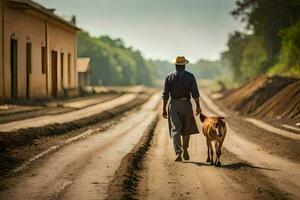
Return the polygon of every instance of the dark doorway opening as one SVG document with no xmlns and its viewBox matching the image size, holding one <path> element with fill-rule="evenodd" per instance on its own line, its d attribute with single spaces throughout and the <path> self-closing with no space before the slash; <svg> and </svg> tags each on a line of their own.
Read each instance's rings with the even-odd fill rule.
<svg viewBox="0 0 300 200">
<path fill-rule="evenodd" d="M 71 54 L 68 54 L 68 84 L 70 88 L 71 85 Z"/>
<path fill-rule="evenodd" d="M 29 99 L 30 97 L 30 75 L 32 72 L 32 58 L 31 43 L 26 43 L 26 98 Z"/>
<path fill-rule="evenodd" d="M 57 53 L 56 51 L 52 51 L 51 56 L 51 81 L 52 85 L 51 83 L 52 91 L 51 89 L 52 93 L 52 97 L 56 98 L 57 96 L 58 87 L 57 80 Z"/>
<path fill-rule="evenodd" d="M 42 74 L 45 74 L 47 69 L 47 52 L 46 47 L 41 47 L 41 62 L 42 70 L 41 68 Z"/>
<path fill-rule="evenodd" d="M 17 99 L 18 95 L 18 84 L 17 67 L 17 60 L 18 56 L 17 54 L 18 44 L 16 39 L 11 39 L 11 50 L 10 54 L 11 72 L 11 97 L 13 100 Z"/>
<path fill-rule="evenodd" d="M 64 88 L 64 53 L 61 53 L 60 57 L 61 67 L 61 87 L 63 91 Z"/>
</svg>

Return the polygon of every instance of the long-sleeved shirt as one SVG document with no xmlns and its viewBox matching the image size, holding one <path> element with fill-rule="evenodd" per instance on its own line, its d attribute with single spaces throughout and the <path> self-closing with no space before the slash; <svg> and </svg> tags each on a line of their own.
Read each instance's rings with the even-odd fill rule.
<svg viewBox="0 0 300 200">
<path fill-rule="evenodd" d="M 169 98 L 170 97 L 176 99 L 185 98 L 190 99 L 191 97 L 195 98 L 199 98 L 199 93 L 197 83 L 195 78 L 193 74 L 187 71 L 183 70 L 177 70 L 177 71 L 170 73 L 166 78 L 162 95 L 163 100 L 168 100 Z"/>
</svg>

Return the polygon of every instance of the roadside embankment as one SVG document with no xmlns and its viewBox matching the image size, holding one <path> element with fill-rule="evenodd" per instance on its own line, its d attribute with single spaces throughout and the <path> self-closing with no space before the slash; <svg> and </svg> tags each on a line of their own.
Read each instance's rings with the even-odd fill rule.
<svg viewBox="0 0 300 200">
<path fill-rule="evenodd" d="M 236 115 L 236 114 L 249 117 L 254 117 L 267 122 L 279 128 L 296 133 L 299 133 L 299 129 L 297 129 L 296 124 L 299 123 L 300 117 L 300 80 L 295 78 L 274 76 L 275 77 L 260 76 L 250 81 L 238 88 L 227 91 L 222 91 L 222 95 L 210 95 L 213 96 L 221 96 L 221 98 L 216 98 L 216 103 L 224 109 L 226 109 L 233 114 Z"/>
<path fill-rule="evenodd" d="M 229 94 L 225 95 L 222 101 L 228 108 L 238 111 L 239 113 L 247 115 L 253 113 L 256 109 L 283 89 L 289 85 L 297 81 L 297 79 L 292 78 L 275 76 L 273 77 L 260 76 L 252 80 L 238 88 L 231 91 Z"/>
<path fill-rule="evenodd" d="M 281 118 L 292 118 L 297 120 L 300 121 L 300 80 L 289 85 L 283 89 L 281 90 L 255 110 L 256 111 L 252 114 L 253 116 L 262 118 L 265 117 L 270 118 L 274 117 Z"/>
</svg>

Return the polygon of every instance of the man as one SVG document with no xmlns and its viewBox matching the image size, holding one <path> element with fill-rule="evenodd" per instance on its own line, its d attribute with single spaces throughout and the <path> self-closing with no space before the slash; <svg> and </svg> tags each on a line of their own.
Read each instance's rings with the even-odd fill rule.
<svg viewBox="0 0 300 200">
<path fill-rule="evenodd" d="M 177 156 L 175 162 L 182 161 L 182 152 L 184 160 L 189 160 L 189 155 L 188 150 L 190 135 L 199 133 L 193 113 L 191 101 L 190 102 L 191 95 L 194 100 L 196 104 L 196 115 L 199 115 L 201 112 L 199 101 L 199 93 L 196 80 L 193 74 L 185 70 L 185 66 L 190 62 L 183 56 L 178 56 L 173 62 L 176 67 L 176 71 L 169 74 L 166 78 L 164 87 L 162 95 L 164 101 L 163 106 L 163 117 L 168 119 L 170 137 L 172 138 L 175 152 Z M 171 98 L 170 102 L 168 106 L 168 113 L 167 110 L 167 104 L 170 96 Z"/>
</svg>

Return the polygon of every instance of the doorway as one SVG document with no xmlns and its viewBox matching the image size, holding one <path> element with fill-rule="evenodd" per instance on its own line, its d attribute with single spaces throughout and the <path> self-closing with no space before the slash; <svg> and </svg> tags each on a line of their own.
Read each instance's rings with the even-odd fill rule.
<svg viewBox="0 0 300 200">
<path fill-rule="evenodd" d="M 11 72 L 11 97 L 13 100 L 17 99 L 18 95 L 18 84 L 17 67 L 17 59 L 18 57 L 17 52 L 18 44 L 16 39 L 11 39 L 11 50 L 10 54 Z"/>
<path fill-rule="evenodd" d="M 60 57 L 61 69 L 61 87 L 63 91 L 64 88 L 64 53 L 61 53 Z"/>
<path fill-rule="evenodd" d="M 57 98 L 58 87 L 57 80 L 57 53 L 56 51 L 52 51 L 51 56 L 51 77 L 52 97 Z"/>
<path fill-rule="evenodd" d="M 32 69 L 31 70 L 32 65 L 31 67 L 32 62 L 31 53 L 31 43 L 26 43 L 26 98 L 29 99 L 30 97 L 30 77 L 31 71 Z"/>
</svg>

